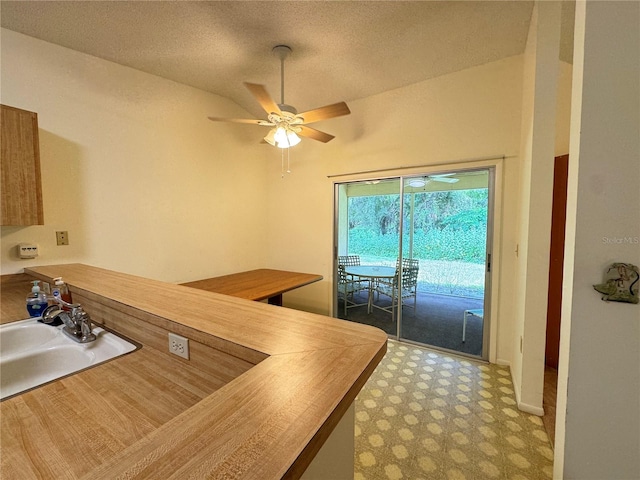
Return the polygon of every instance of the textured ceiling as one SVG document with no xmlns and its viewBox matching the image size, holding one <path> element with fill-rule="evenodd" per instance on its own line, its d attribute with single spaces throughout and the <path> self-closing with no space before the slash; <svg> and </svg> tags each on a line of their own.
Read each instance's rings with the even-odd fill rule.
<svg viewBox="0 0 640 480">
<path fill-rule="evenodd" d="M 263 117 L 261 109 L 242 85 L 245 81 L 265 85 L 275 100 L 280 102 L 280 61 L 270 51 L 277 44 L 288 44 L 294 51 L 285 64 L 285 101 L 302 111 L 337 102 L 358 99 L 452 72 L 523 53 L 533 6 L 533 1 L 508 1 L 411 1 L 267 1 L 106 1 L 1 1 L 0 17 L 2 27 L 230 98 L 256 116 Z M 563 12 L 563 36 L 562 59 L 571 60 L 572 18 Z"/>
</svg>

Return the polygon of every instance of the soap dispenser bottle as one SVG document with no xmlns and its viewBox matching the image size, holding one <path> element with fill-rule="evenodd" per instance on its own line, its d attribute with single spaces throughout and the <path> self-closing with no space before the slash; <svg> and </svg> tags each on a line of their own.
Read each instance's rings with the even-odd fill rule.
<svg viewBox="0 0 640 480">
<path fill-rule="evenodd" d="M 37 317 L 41 316 L 43 311 L 48 306 L 47 295 L 40 291 L 39 282 L 40 281 L 36 280 L 31 282 L 33 285 L 31 292 L 27 297 L 26 302 L 27 311 L 31 317 Z"/>
<path fill-rule="evenodd" d="M 62 279 L 62 277 L 53 278 L 54 284 L 52 288 L 52 295 L 59 298 L 68 303 L 72 303 L 72 299 L 69 291 L 67 286 Z M 68 307 L 63 307 L 63 309 L 68 310 Z"/>
</svg>

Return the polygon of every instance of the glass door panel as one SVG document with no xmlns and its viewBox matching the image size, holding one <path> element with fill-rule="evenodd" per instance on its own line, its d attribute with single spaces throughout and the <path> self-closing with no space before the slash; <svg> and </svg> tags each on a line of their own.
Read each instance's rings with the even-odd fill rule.
<svg viewBox="0 0 640 480">
<path fill-rule="evenodd" d="M 487 237 L 489 213 L 489 170 L 456 172 L 425 176 L 406 178 L 404 193 L 404 237 L 407 248 L 402 250 L 418 265 L 417 282 L 402 286 L 406 297 L 401 318 L 399 338 L 479 357 L 485 357 L 485 324 L 484 319 L 486 286 Z"/>
<path fill-rule="evenodd" d="M 390 335 L 397 336 L 397 310 L 392 301 L 399 248 L 400 222 L 402 207 L 400 203 L 400 180 L 396 178 L 336 185 L 337 222 L 336 237 L 337 250 L 335 291 L 337 317 L 378 327 Z"/>
</svg>

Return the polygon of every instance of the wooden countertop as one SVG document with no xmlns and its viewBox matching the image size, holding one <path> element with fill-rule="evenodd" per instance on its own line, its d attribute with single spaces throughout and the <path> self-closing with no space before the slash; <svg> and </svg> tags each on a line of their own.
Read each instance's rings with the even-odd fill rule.
<svg viewBox="0 0 640 480">
<path fill-rule="evenodd" d="M 260 479 L 299 478 L 385 354 L 387 337 L 381 330 L 328 317 L 264 304 L 77 264 L 28 268 L 27 273 L 46 280 L 61 275 L 74 295 L 92 303 L 96 315 L 101 308 L 131 313 L 133 318 L 189 336 L 237 361 L 229 362 L 229 378 L 214 383 L 197 381 L 204 374 L 207 379 L 219 373 L 207 373 L 207 361 L 197 364 L 163 355 L 163 361 L 154 360 L 162 347 L 144 347 L 137 352 L 2 402 L 2 476 L 8 478 L 34 478 L 36 472 L 43 478 L 247 478 Z M 137 371 L 137 363 L 157 366 L 157 379 L 150 373 L 129 377 L 123 372 Z M 181 382 L 182 401 L 170 406 L 173 389 L 166 386 Z M 185 367 L 193 376 L 193 381 L 182 380 Z M 3 317 L 5 313 L 5 289 L 3 285 Z M 142 341 L 129 332 L 125 333 L 135 340 Z M 52 421 L 62 415 L 66 421 Z"/>
<path fill-rule="evenodd" d="M 259 269 L 184 283 L 182 285 L 251 300 L 258 301 L 274 297 L 280 297 L 279 305 L 281 305 L 281 295 L 288 291 L 319 281 L 323 279 L 322 275 L 269 269 Z"/>
</svg>

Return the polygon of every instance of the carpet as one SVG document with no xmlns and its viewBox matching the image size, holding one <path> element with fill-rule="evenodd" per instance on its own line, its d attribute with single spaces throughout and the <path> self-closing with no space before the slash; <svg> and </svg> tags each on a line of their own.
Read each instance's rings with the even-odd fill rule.
<svg viewBox="0 0 640 480">
<path fill-rule="evenodd" d="M 483 344 L 483 319 L 475 316 L 469 316 L 467 322 L 465 342 L 462 342 L 462 334 L 464 310 L 483 309 L 483 300 L 475 298 L 459 297 L 418 292 L 416 310 L 412 308 L 413 303 L 403 306 L 402 327 L 400 338 L 469 355 L 481 357 Z M 367 313 L 367 307 L 363 306 L 348 308 L 346 317 L 344 313 L 344 305 L 341 299 L 338 306 L 339 318 L 370 325 L 380 328 L 388 334 L 395 337 L 397 333 L 397 322 L 393 321 L 391 313 L 374 308 L 372 313 Z M 381 296 L 375 300 L 375 304 L 384 307 L 390 305 L 390 297 Z M 355 303 L 367 303 L 367 292 L 359 292 L 354 299 Z"/>
</svg>

